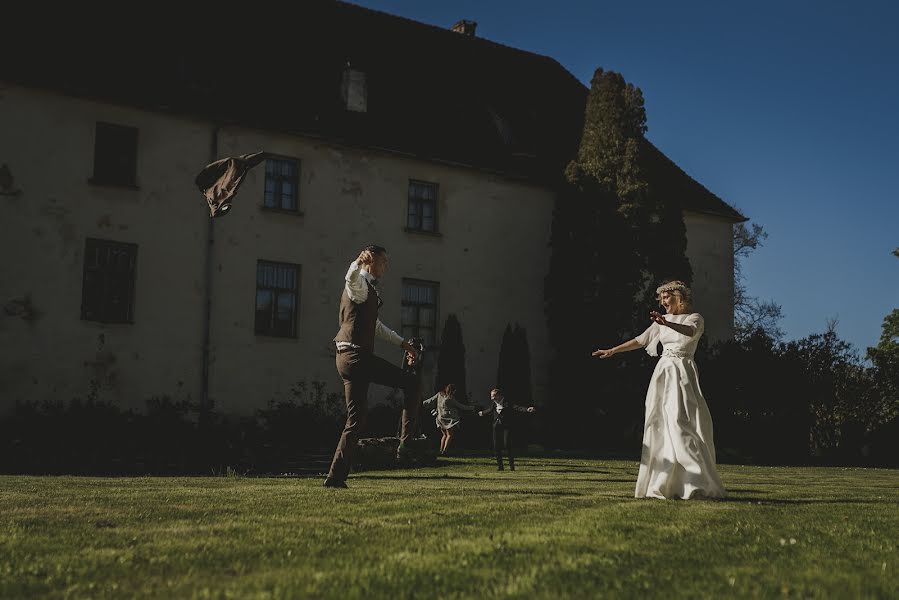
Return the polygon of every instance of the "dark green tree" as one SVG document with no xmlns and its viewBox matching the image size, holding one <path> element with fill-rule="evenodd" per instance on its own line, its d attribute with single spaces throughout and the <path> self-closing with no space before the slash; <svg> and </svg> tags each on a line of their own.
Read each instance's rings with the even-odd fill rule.
<svg viewBox="0 0 899 600">
<path fill-rule="evenodd" d="M 501 345 L 497 373 L 497 385 L 511 401 L 518 405 L 525 406 L 531 405 L 533 401 L 533 394 L 531 382 L 530 352 L 525 328 L 516 323 L 513 327 L 510 323 L 505 329 Z"/>
<path fill-rule="evenodd" d="M 456 384 L 456 398 L 462 402 L 468 402 L 467 397 L 465 358 L 465 348 L 463 340 L 461 324 L 455 314 L 448 314 L 440 340 L 441 344 L 437 362 L 437 368 L 435 384 L 435 389 L 440 389 L 450 383 Z"/>
<path fill-rule="evenodd" d="M 646 118 L 642 93 L 640 89 L 626 82 L 620 74 L 597 69 L 593 76 L 585 111 L 584 128 L 576 162 L 579 173 L 576 179 L 590 178 L 603 189 L 609 191 L 620 200 L 619 210 L 626 213 L 640 203 L 649 189 L 640 162 L 640 156 L 646 130 Z"/>
<path fill-rule="evenodd" d="M 497 369 L 496 386 L 502 390 L 511 397 L 510 388 L 514 381 L 515 373 L 515 363 L 514 352 L 515 354 L 514 331 L 512 325 L 508 324 L 505 329 L 501 343 Z"/>
<path fill-rule="evenodd" d="M 556 420 L 568 440 L 581 435 L 572 433 L 568 415 L 574 412 L 604 412 L 603 398 L 611 398 L 620 365 L 601 364 L 589 354 L 598 345 L 612 345 L 642 330 L 647 324 L 647 311 L 655 305 L 655 287 L 662 278 L 692 279 L 686 255 L 686 237 L 680 204 L 651 185 L 648 168 L 657 154 L 645 139 L 646 121 L 642 92 L 619 74 L 596 69 L 586 105 L 582 138 L 576 159 L 568 164 L 557 196 L 552 227 L 550 268 L 545 283 L 545 305 L 550 341 L 555 352 L 551 367 L 553 397 L 547 411 L 548 421 Z"/>
<path fill-rule="evenodd" d="M 877 346 L 868 348 L 867 357 L 873 365 L 874 371 L 874 378 L 878 401 L 877 420 L 882 423 L 891 421 L 895 423 L 899 417 L 899 308 L 894 308 L 884 319 L 882 326 L 882 332 Z M 899 247 L 892 252 L 899 259 Z"/>
</svg>

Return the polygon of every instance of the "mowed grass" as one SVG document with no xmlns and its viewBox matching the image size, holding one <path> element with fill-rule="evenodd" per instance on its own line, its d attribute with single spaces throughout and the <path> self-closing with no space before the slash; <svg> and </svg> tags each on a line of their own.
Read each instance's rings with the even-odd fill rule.
<svg viewBox="0 0 899 600">
<path fill-rule="evenodd" d="M 450 459 L 434 469 L 361 473 L 350 478 L 350 490 L 323 489 L 318 478 L 105 478 L 0 476 L 0 596 L 7 598 L 65 597 L 78 598 L 180 597 L 223 598 L 519 597 L 524 598 L 657 597 L 680 598 L 768 597 L 899 598 L 899 472 L 890 470 L 721 466 L 722 477 L 733 498 L 727 501 L 665 501 L 632 499 L 638 465 L 634 462 L 552 458 L 522 458 L 516 472 L 498 473 L 488 459 Z"/>
</svg>

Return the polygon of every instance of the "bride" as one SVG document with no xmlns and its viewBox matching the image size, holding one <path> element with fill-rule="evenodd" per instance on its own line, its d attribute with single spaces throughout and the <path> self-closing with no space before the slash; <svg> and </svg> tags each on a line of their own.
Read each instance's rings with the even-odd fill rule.
<svg viewBox="0 0 899 600">
<path fill-rule="evenodd" d="M 652 375 L 647 393 L 642 455 L 635 493 L 636 498 L 725 498 L 726 492 L 717 472 L 711 416 L 700 388 L 697 367 L 693 357 L 704 328 L 704 321 L 700 314 L 691 311 L 691 290 L 682 281 L 669 281 L 656 289 L 659 302 L 667 312 L 666 316 L 654 311 L 649 314 L 653 322 L 640 336 L 613 348 L 596 350 L 592 355 L 604 359 L 618 353 L 644 348 L 650 356 L 658 356 L 657 346 L 661 342 L 664 349 Z"/>
</svg>

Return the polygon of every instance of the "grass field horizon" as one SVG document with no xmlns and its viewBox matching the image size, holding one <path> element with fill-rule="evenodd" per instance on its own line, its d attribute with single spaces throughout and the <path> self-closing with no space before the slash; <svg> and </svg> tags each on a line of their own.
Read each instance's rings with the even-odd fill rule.
<svg viewBox="0 0 899 600">
<path fill-rule="evenodd" d="M 365 472 L 351 476 L 348 490 L 323 489 L 319 478 L 243 477 L 128 477 L 0 476 L 0 598 L 77 597 L 205 597 L 274 598 L 317 597 L 541 597 L 629 597 L 648 594 L 672 597 L 899 597 L 899 471 L 867 468 L 720 466 L 730 497 L 727 501 L 666 501 L 633 499 L 636 461 L 571 458 L 521 458 L 516 472 L 498 472 L 487 458 L 454 458 L 428 469 Z"/>
</svg>

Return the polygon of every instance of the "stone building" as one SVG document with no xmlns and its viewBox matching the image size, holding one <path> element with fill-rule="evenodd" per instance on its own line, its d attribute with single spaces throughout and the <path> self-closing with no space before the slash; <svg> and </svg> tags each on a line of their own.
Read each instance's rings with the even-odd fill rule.
<svg viewBox="0 0 899 600">
<path fill-rule="evenodd" d="M 377 242 L 390 250 L 390 270 L 382 285 L 382 320 L 400 333 L 423 335 L 436 349 L 447 314 L 459 317 L 467 350 L 468 389 L 480 394 L 493 386 L 503 331 L 512 322 L 528 330 L 535 401 L 548 402 L 547 366 L 551 357 L 542 305 L 555 181 L 578 144 L 587 89 L 554 59 L 481 39 L 469 20 L 443 29 L 340 2 L 308 2 L 298 23 L 249 15 L 229 48 L 214 47 L 188 27 L 142 33 L 98 25 L 58 41 L 52 52 L 37 47 L 0 66 L 0 253 L 0 412 L 17 402 L 97 396 L 138 408 L 151 396 L 212 400 L 224 412 L 246 413 L 290 392 L 297 381 L 322 382 L 332 392 L 342 389 L 333 364 L 337 307 L 344 271 L 363 245 Z M 712 339 L 733 335 L 731 227 L 743 217 L 657 151 L 653 167 L 684 207 L 696 292 Z M 193 180 L 200 168 L 215 159 L 260 150 L 269 153 L 266 162 L 249 173 L 228 216 L 212 221 Z M 397 349 L 380 347 L 380 355 L 400 361 Z"/>
</svg>

